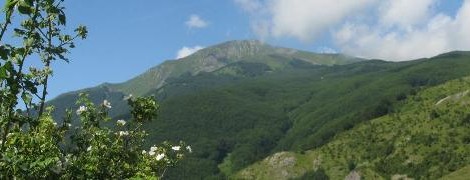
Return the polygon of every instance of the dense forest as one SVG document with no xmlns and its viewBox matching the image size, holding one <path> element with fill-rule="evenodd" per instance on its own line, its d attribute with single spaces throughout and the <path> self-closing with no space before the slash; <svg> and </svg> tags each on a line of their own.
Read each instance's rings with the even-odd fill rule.
<svg viewBox="0 0 470 180">
<path fill-rule="evenodd" d="M 273 46 L 259 40 L 233 40 L 202 49 L 176 60 L 168 60 L 122 83 L 104 83 L 97 86 L 66 93 L 49 100 L 50 81 L 55 63 L 62 61 L 69 62 L 68 55 L 75 47 L 75 43 L 88 37 L 88 27 L 80 25 L 73 29 L 66 29 L 67 21 L 63 0 L 5 0 L 0 32 L 0 179 L 362 179 L 463 179 L 470 176 L 470 52 L 454 51 L 432 57 L 399 62 L 355 57 L 343 54 L 316 53 L 288 48 Z"/>
<path fill-rule="evenodd" d="M 444 179 L 465 179 L 468 175 L 468 169 L 470 161 L 470 139 L 469 130 L 470 124 L 469 101 L 470 77 L 464 77 L 422 91 L 415 95 L 409 97 L 394 112 L 372 120 L 361 123 L 352 129 L 337 135 L 327 144 L 319 148 L 297 153 L 289 152 L 278 153 L 238 173 L 238 178 L 247 179 L 257 178 L 264 179 L 286 179 L 290 178 L 305 179 L 341 179 L 347 176 L 358 176 L 368 179 L 395 179 L 400 178 L 437 179 L 444 176 Z"/>
<path fill-rule="evenodd" d="M 167 178 L 173 179 L 190 178 L 221 178 L 229 176 L 274 153 L 282 151 L 304 152 L 311 149 L 321 147 L 331 141 L 338 133 L 350 130 L 358 124 L 386 115 L 397 113 L 408 97 L 415 96 L 418 92 L 454 79 L 470 75 L 467 70 L 470 66 L 469 56 L 468 52 L 452 52 L 431 58 L 398 63 L 387 62 L 379 60 L 357 61 L 340 65 L 320 65 L 294 57 L 272 56 L 264 61 L 257 56 L 250 55 L 213 71 L 193 74 L 189 73 L 167 79 L 164 85 L 145 94 L 155 96 L 161 105 L 159 117 L 145 126 L 149 134 L 150 142 L 167 140 L 183 140 L 190 143 L 196 151 L 178 167 L 169 171 Z M 113 89 L 113 85 L 105 84 L 99 87 L 85 90 L 96 98 L 113 97 L 119 102 L 124 93 Z M 68 102 L 62 99 L 73 99 L 74 93 L 54 99 L 51 104 Z M 130 114 L 117 114 L 116 119 L 129 118 Z"/>
</svg>

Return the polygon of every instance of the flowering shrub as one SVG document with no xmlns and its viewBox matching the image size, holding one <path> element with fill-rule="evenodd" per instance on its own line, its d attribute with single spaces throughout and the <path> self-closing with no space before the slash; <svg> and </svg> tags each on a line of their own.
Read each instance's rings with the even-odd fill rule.
<svg viewBox="0 0 470 180">
<path fill-rule="evenodd" d="M 60 174 L 64 157 L 59 146 L 58 147 L 62 135 L 64 134 L 64 129 L 61 127 L 56 127 L 53 120 L 48 116 L 44 116 L 40 121 L 39 125 L 27 131 L 23 131 L 15 128 L 8 134 L 6 139 L 4 142 L 4 147 L 2 150 L 2 158 L 0 161 L 0 179 L 13 179 L 13 177 L 25 179 L 41 179 L 55 176 Z"/>
<path fill-rule="evenodd" d="M 68 159 L 69 166 L 65 169 L 64 177 L 77 177 L 84 178 L 103 177 L 117 179 L 132 177 L 158 177 L 162 176 L 167 168 L 176 164 L 186 153 L 190 152 L 190 147 L 181 142 L 175 146 L 165 141 L 162 145 L 151 147 L 147 154 L 142 145 L 147 134 L 142 129 L 142 124 L 146 121 L 150 120 L 154 117 L 149 115 L 145 121 L 141 121 L 144 115 L 134 116 L 132 120 L 117 120 L 113 129 L 102 126 L 102 122 L 111 121 L 107 115 L 107 111 L 111 108 L 111 104 L 106 100 L 97 107 L 87 98 L 85 94 L 81 94 L 79 101 L 80 108 L 76 112 L 81 120 L 81 125 L 72 128 L 71 143 L 67 147 L 70 154 L 65 155 Z M 153 112 L 157 112 L 158 106 L 151 96 L 148 98 L 132 98 L 128 99 L 132 111 Z M 154 106 L 145 106 L 149 104 Z M 180 147 L 188 147 L 185 149 Z"/>
<path fill-rule="evenodd" d="M 60 121 L 52 118 L 51 113 L 54 109 L 45 105 L 49 77 L 52 73 L 51 63 L 56 60 L 68 60 L 65 56 L 69 49 L 75 47 L 74 42 L 77 38 L 83 39 L 87 37 L 86 27 L 80 26 L 74 31 L 76 35 L 68 35 L 60 32 L 66 25 L 65 9 L 62 5 L 63 0 L 5 0 L 5 22 L 0 25 L 0 179 L 119 179 L 134 178 L 157 179 L 163 176 L 167 168 L 173 166 L 187 154 L 193 150 L 182 142 L 173 145 L 167 142 L 144 149 L 143 144 L 147 134 L 142 129 L 142 124 L 156 117 L 159 107 L 153 97 L 128 97 L 127 100 L 131 108 L 132 119 L 122 120 L 112 120 L 108 115 L 108 111 L 112 108 L 112 104 L 106 100 L 97 105 L 91 102 L 85 94 L 81 94 L 77 103 L 80 107 L 75 110 L 67 109 L 66 116 Z M 5 43 L 4 37 L 7 32 L 14 33 L 12 44 Z M 24 63 L 32 55 L 39 58 L 40 62 L 32 63 Z M 74 113 L 79 117 L 79 121 L 71 121 Z M 42 65 L 26 67 L 26 64 L 42 64 Z M 14 17 L 18 18 L 19 23 L 13 23 Z"/>
<path fill-rule="evenodd" d="M 142 122 L 134 120 L 117 120 L 114 127 L 110 128 L 102 126 L 104 122 L 112 120 L 106 115 L 111 106 L 107 100 L 97 106 L 90 101 L 85 94 L 81 94 L 79 101 L 80 106 L 76 112 L 80 118 L 80 124 L 71 125 L 72 110 L 68 110 L 68 118 L 59 125 L 50 117 L 51 107 L 41 119 L 38 126 L 27 130 L 13 129 L 7 136 L 4 149 L 0 163 L 1 180 L 15 177 L 29 179 L 59 177 L 67 179 L 74 178 L 84 179 L 103 178 L 119 179 L 132 177 L 147 178 L 157 178 L 163 176 L 167 168 L 173 166 L 187 154 L 192 152 L 191 147 L 186 145 L 182 142 L 175 144 L 164 142 L 158 146 L 154 145 L 146 151 L 142 146 L 147 134 L 142 129 Z M 140 111 L 135 108 L 142 108 L 144 104 L 156 104 L 152 97 L 146 98 L 129 99 L 132 110 Z M 149 106 L 143 111 L 156 112 L 158 106 Z"/>
</svg>

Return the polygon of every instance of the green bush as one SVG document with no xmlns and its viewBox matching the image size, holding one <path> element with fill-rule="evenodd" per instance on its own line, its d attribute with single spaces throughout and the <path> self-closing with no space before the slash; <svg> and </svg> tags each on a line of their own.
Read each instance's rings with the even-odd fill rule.
<svg viewBox="0 0 470 180">
<path fill-rule="evenodd" d="M 79 107 L 75 112 L 81 120 L 77 123 L 72 123 L 73 110 L 68 109 L 62 121 L 52 118 L 53 107 L 47 107 L 45 103 L 47 94 L 48 80 L 52 74 L 51 63 L 57 60 L 69 61 L 65 56 L 74 45 L 74 40 L 78 38 L 85 39 L 87 35 L 87 28 L 81 25 L 75 31 L 74 35 L 62 34 L 66 22 L 65 9 L 62 5 L 63 0 L 5 0 L 5 22 L 0 25 L 0 97 L 0 179 L 122 179 L 133 178 L 156 179 L 163 177 L 167 169 L 175 165 L 187 154 L 192 151 L 190 146 L 186 146 L 183 142 L 173 145 L 168 142 L 164 142 L 158 146 L 154 145 L 148 149 L 144 149 L 143 145 L 147 134 L 143 129 L 142 124 L 151 120 L 157 115 L 159 107 L 153 97 L 126 98 L 131 109 L 132 118 L 125 120 L 112 120 L 108 115 L 111 104 L 106 100 L 97 105 L 91 102 L 85 94 L 81 94 L 77 103 Z M 7 43 L 4 39 L 7 32 L 13 32 L 11 45 Z M 30 56 L 40 57 L 40 62 L 26 62 Z M 37 66 L 27 66 L 27 64 L 40 64 Z M 115 126 L 104 126 L 106 122 Z"/>
</svg>

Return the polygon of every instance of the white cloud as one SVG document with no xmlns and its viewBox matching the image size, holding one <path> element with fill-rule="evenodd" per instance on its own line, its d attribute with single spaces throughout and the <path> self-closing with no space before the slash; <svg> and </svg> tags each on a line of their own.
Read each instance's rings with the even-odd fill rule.
<svg viewBox="0 0 470 180">
<path fill-rule="evenodd" d="M 354 23 L 346 23 L 335 34 L 335 39 L 339 47 L 346 53 L 358 56 L 370 58 L 377 58 L 397 61 L 414 59 L 434 56 L 441 53 L 454 50 L 470 50 L 470 27 L 469 23 L 470 17 L 470 0 L 466 0 L 464 4 L 458 12 L 456 17 L 452 17 L 442 14 L 437 14 L 429 18 L 422 20 L 423 25 L 412 25 L 412 23 L 408 23 L 406 29 L 400 30 L 395 30 L 392 28 L 385 28 L 380 25 L 369 25 L 365 23 L 358 22 Z"/>
<path fill-rule="evenodd" d="M 267 0 L 263 1 L 257 0 L 234 0 L 238 5 L 245 10 L 250 13 L 252 20 L 252 27 L 254 32 L 258 35 L 264 37 L 272 36 L 273 37 L 293 37 L 306 42 L 312 40 L 321 33 L 336 25 L 346 18 L 352 13 L 362 9 L 368 5 L 373 3 L 378 0 L 300 0 Z"/>
<path fill-rule="evenodd" d="M 203 28 L 208 26 L 208 22 L 200 17 L 199 15 L 194 14 L 189 17 L 189 19 L 184 23 L 190 28 Z"/>
<path fill-rule="evenodd" d="M 374 2 L 374 0 L 353 0 L 355 1 L 347 0 L 273 0 L 270 9 L 272 17 L 272 23 L 271 32 L 274 37 L 288 36 L 297 38 L 303 41 L 307 41 L 311 40 L 321 33 L 344 20 L 348 16 Z"/>
<path fill-rule="evenodd" d="M 337 34 L 336 39 L 343 52 L 357 56 L 369 58 L 376 58 L 390 60 L 406 60 L 431 56 L 450 50 L 446 45 L 446 36 L 440 27 L 434 30 L 411 30 L 403 34 L 395 32 L 384 33 L 381 29 L 374 27 L 369 27 L 365 25 L 359 25 L 347 24 Z"/>
<path fill-rule="evenodd" d="M 192 47 L 188 47 L 184 46 L 186 47 L 181 48 L 177 53 L 176 59 L 179 59 L 184 58 L 204 48 L 205 47 L 199 46 Z"/>
<path fill-rule="evenodd" d="M 337 50 L 334 49 L 329 47 L 323 46 L 325 47 L 321 47 L 317 48 L 317 52 L 324 54 L 334 54 L 338 53 Z"/>
<path fill-rule="evenodd" d="M 453 48 L 457 48 L 460 47 L 461 49 L 465 49 L 469 50 L 470 48 L 470 0 L 466 0 L 463 6 L 460 10 L 456 17 L 455 21 L 453 22 L 453 26 L 454 30 L 449 28 L 450 34 L 452 34 L 452 41 L 453 41 L 455 46 L 457 46 Z"/>
<path fill-rule="evenodd" d="M 434 4 L 436 4 L 437 0 L 388 0 L 383 3 L 381 7 L 379 7 L 381 13 L 380 17 L 383 24 L 391 26 L 395 25 L 399 26 L 403 28 L 409 28 L 414 25 L 418 25 L 425 20 L 429 18 L 431 9 Z"/>
<path fill-rule="evenodd" d="M 458 50 L 470 50 L 470 11 L 470 0 L 465 0 L 455 16 L 450 16 L 437 11 L 439 6 L 446 2 L 442 0 L 359 0 L 353 1 L 349 0 L 234 0 L 238 5 L 249 13 L 251 18 L 253 31 L 261 38 L 294 38 L 303 42 L 310 42 L 322 34 L 330 37 L 335 45 L 334 49 L 351 55 L 369 58 L 378 58 L 398 61 L 433 56 L 447 51 Z"/>
</svg>

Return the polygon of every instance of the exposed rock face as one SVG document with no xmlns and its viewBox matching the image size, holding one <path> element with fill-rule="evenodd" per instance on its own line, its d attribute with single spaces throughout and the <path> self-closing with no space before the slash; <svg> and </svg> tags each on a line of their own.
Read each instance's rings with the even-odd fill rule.
<svg viewBox="0 0 470 180">
<path fill-rule="evenodd" d="M 292 171 L 297 163 L 297 160 L 294 153 L 288 152 L 280 152 L 271 156 L 264 160 L 260 163 L 264 168 L 261 169 L 261 171 L 251 171 L 250 169 L 246 169 L 240 173 L 241 175 L 240 179 L 263 179 L 287 180 L 299 175 Z"/>
<path fill-rule="evenodd" d="M 446 97 L 438 101 L 435 105 L 437 106 L 445 102 L 449 102 L 447 101 L 453 102 L 457 102 L 461 99 L 469 94 L 470 90 L 466 90 L 466 91 L 459 93 L 449 96 Z"/>
<path fill-rule="evenodd" d="M 267 159 L 268 164 L 273 167 L 276 168 L 284 168 L 291 167 L 294 165 L 295 165 L 296 160 L 297 159 L 286 152 L 280 152 Z"/>
<path fill-rule="evenodd" d="M 407 175 L 403 175 L 397 174 L 395 176 L 394 174 L 391 178 L 391 180 L 413 180 L 413 178 L 409 178 Z"/>
<path fill-rule="evenodd" d="M 296 162 L 296 158 L 290 154 L 286 152 L 280 152 L 265 160 L 270 167 L 276 172 L 276 178 L 281 179 L 288 179 L 290 175 L 290 174 L 287 169 L 292 169 Z"/>
<path fill-rule="evenodd" d="M 321 165 L 322 161 L 320 157 L 318 157 L 314 159 L 313 164 L 313 170 L 315 171 L 319 169 Z"/>
<path fill-rule="evenodd" d="M 345 178 L 345 180 L 360 180 L 361 178 L 360 174 L 356 171 L 354 170 L 350 172 Z"/>
</svg>

